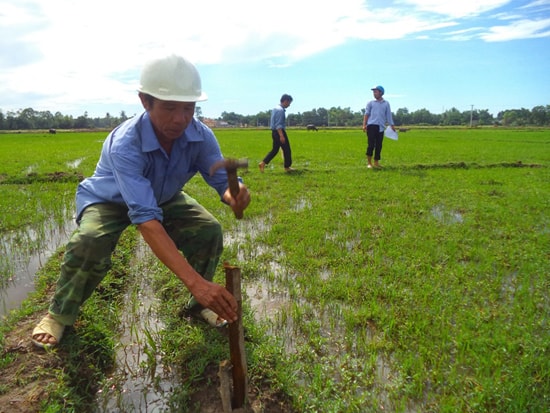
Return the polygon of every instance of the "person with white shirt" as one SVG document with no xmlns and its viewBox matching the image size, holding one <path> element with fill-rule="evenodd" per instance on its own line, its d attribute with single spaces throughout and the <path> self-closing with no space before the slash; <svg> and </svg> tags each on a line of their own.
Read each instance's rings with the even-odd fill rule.
<svg viewBox="0 0 550 413">
<path fill-rule="evenodd" d="M 384 100 L 383 96 L 385 92 L 384 88 L 379 85 L 372 88 L 374 99 L 367 103 L 364 115 L 363 126 L 363 130 L 367 135 L 368 144 L 366 154 L 368 163 L 367 168 L 381 168 L 380 162 L 385 127 L 388 125 L 395 131 L 390 105 L 388 101 Z M 374 154 L 374 163 L 372 162 Z"/>
</svg>

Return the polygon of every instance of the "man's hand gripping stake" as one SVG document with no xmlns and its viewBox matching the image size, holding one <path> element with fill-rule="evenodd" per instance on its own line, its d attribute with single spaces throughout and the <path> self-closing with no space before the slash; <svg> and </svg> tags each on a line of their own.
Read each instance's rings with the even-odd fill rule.
<svg viewBox="0 0 550 413">
<path fill-rule="evenodd" d="M 226 171 L 228 179 L 228 184 L 231 195 L 235 200 L 238 195 L 240 190 L 239 185 L 239 181 L 237 175 L 237 168 L 248 168 L 248 159 L 242 159 L 239 160 L 235 159 L 225 159 L 215 163 L 210 169 L 210 175 L 213 175 L 215 171 L 223 167 Z M 240 220 L 243 216 L 243 210 L 239 211 L 235 211 L 235 217 Z"/>
</svg>

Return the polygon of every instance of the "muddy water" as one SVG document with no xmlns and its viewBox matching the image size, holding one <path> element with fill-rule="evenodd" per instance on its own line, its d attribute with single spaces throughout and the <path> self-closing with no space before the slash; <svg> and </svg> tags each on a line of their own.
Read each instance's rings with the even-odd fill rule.
<svg viewBox="0 0 550 413">
<path fill-rule="evenodd" d="M 364 374 L 365 344 L 379 339 L 376 326 L 365 325 L 348 344 L 348 349 L 345 344 L 346 329 L 344 319 L 344 312 L 352 312 L 356 310 L 342 303 L 333 303 L 321 309 L 317 304 L 300 298 L 291 297 L 288 291 L 288 279 L 304 274 L 293 274 L 292 269 L 284 267 L 284 256 L 278 256 L 276 251 L 263 245 L 255 240 L 259 233 L 270 230 L 270 216 L 266 220 L 241 222 L 235 232 L 226 237 L 230 244 L 238 245 L 244 241 L 252 241 L 253 251 L 244 250 L 239 247 L 237 253 L 238 260 L 245 263 L 248 259 L 257 257 L 267 253 L 271 256 L 275 255 L 264 270 L 271 276 L 243 280 L 243 288 L 247 303 L 253 312 L 256 322 L 267 323 L 269 334 L 280 339 L 285 351 L 290 354 L 298 352 L 308 347 L 308 337 L 298 324 L 303 323 L 293 319 L 294 306 L 308 310 L 319 323 L 317 329 L 324 342 L 322 351 L 326 370 L 334 372 L 330 380 L 341 381 L 341 371 L 356 371 L 358 375 Z M 390 394 L 394 391 L 395 383 L 402 380 L 397 363 L 390 355 L 378 354 L 374 356 L 374 367 L 367 374 L 371 375 L 374 384 L 366 386 L 358 385 L 354 390 L 357 394 L 376 395 L 382 409 L 387 408 L 391 411 L 392 405 Z M 330 268 L 320 268 L 318 274 L 309 274 L 328 282 L 334 275 Z M 311 208 L 309 201 L 300 199 L 294 209 L 297 213 Z M 350 253 L 355 249 L 360 239 L 351 237 L 344 246 Z M 421 406 L 412 403 L 402 411 L 409 413 L 423 410 Z M 312 385 L 305 376 L 297 379 L 300 385 L 306 387 Z M 460 222 L 458 217 L 453 215 L 454 222 Z M 327 240 L 332 237 L 328 233 Z"/>
<path fill-rule="evenodd" d="M 129 290 L 124 300 L 128 305 L 122 315 L 119 342 L 117 350 L 117 370 L 110 376 L 97 396 L 97 412 L 149 412 L 166 410 L 168 398 L 177 382 L 170 369 L 162 365 L 160 350 L 155 347 L 155 343 L 159 343 L 158 332 L 164 327 L 156 315 L 154 293 L 148 283 L 148 273 L 156 267 L 150 263 L 156 259 L 145 244 L 141 240 L 132 268 L 132 278 L 136 281 Z M 6 274 L 10 274 L 9 280 L 0 287 L 0 317 L 7 315 L 9 311 L 18 308 L 29 293 L 34 291 L 36 273 L 59 247 L 65 244 L 76 227 L 76 223 L 72 219 L 61 225 L 46 222 L 40 231 L 29 229 L 25 232 L 11 233 L 0 239 L 0 270 Z"/>
<path fill-rule="evenodd" d="M 152 264 L 157 261 L 147 245 L 141 238 L 131 269 L 130 279 L 134 280 L 123 301 L 128 304 L 121 314 L 120 336 L 116 352 L 116 369 L 103 385 L 96 398 L 97 404 L 97 412 L 154 412 L 165 411 L 168 405 L 168 401 L 174 387 L 178 385 L 178 380 L 174 372 L 169 367 L 162 364 L 162 353 L 156 346 L 160 341 L 159 332 L 165 327 L 156 314 L 156 306 L 160 304 L 155 298 L 155 294 L 149 283 L 152 278 L 149 274 L 156 266 Z"/>
<path fill-rule="evenodd" d="M 159 332 L 164 328 L 156 313 L 156 307 L 160 304 L 155 298 L 155 294 L 148 282 L 152 277 L 147 274 L 156 268 L 157 259 L 141 239 L 132 265 L 130 278 L 135 281 L 123 300 L 128 304 L 121 316 L 120 336 L 117 351 L 117 357 L 115 370 L 102 386 L 96 397 L 96 413 L 137 411 L 142 412 L 165 411 L 168 407 L 169 400 L 174 388 L 178 386 L 178 379 L 175 371 L 168 366 L 163 365 L 161 351 L 155 345 L 160 342 Z M 225 246 L 237 247 L 239 260 L 247 254 L 238 246 L 248 237 L 257 235 L 259 230 L 266 230 L 263 221 L 242 221 L 234 232 L 225 234 Z M 282 300 L 261 295 L 256 287 L 252 304 L 256 308 L 259 317 L 274 313 L 275 308 Z M 272 269 L 276 272 L 276 265 Z"/>
<path fill-rule="evenodd" d="M 148 283 L 148 272 L 154 271 L 156 259 L 141 240 L 132 267 L 132 278 L 136 281 L 126 294 L 125 301 L 128 305 L 122 316 L 115 371 L 105 382 L 96 398 L 96 412 L 118 412 L 139 411 L 144 412 L 165 411 L 168 407 L 168 400 L 178 382 L 176 373 L 162 363 L 162 353 L 155 343 L 160 343 L 159 332 L 165 327 L 158 318 L 155 309 L 158 304 L 154 298 L 155 294 Z M 290 271 L 279 264 L 285 260 L 274 257 L 265 270 L 271 275 L 269 280 L 263 277 L 253 280 L 243 280 L 245 298 L 258 322 L 267 322 L 271 327 L 268 332 L 276 337 L 283 337 L 285 350 L 291 353 L 304 343 L 303 333 L 295 327 L 292 317 L 292 301 L 284 285 Z M 74 221 L 68 221 L 62 228 L 53 225 L 41 235 L 30 232 L 27 237 L 38 246 L 35 253 L 19 253 L 19 240 L 16 236 L 0 240 L 0 255 L 13 257 L 9 264 L 16 270 L 8 285 L 0 291 L 0 314 L 5 314 L 11 309 L 18 307 L 27 294 L 34 289 L 34 276 L 36 271 L 60 245 L 65 243 L 75 226 Z M 255 241 L 259 234 L 270 230 L 270 216 L 263 220 L 241 220 L 233 232 L 224 235 L 226 248 L 236 248 L 237 262 L 231 264 L 240 265 L 250 259 L 269 253 L 272 257 L 273 251 Z M 321 311 L 312 303 L 302 302 L 301 306 L 310 306 L 313 312 L 319 312 L 323 336 L 327 338 L 326 351 L 331 354 L 336 372 L 339 364 L 349 363 L 350 354 L 342 349 L 342 311 L 350 311 L 339 306 Z M 390 405 L 388 398 L 392 384 L 398 377 L 392 361 L 378 356 L 374 373 L 377 390 L 373 390 L 385 405 Z M 323 280 L 329 280 L 333 274 L 330 269 L 324 269 L 317 275 Z M 373 392 L 372 388 L 357 388 L 358 392 Z M 296 210 L 307 208 L 307 204 L 300 202 Z M 253 250 L 242 248 L 242 244 L 254 246 Z M 369 330 L 366 335 L 372 337 L 375 333 Z M 38 242 L 37 238 L 48 240 Z M 310 385 L 304 381 L 302 385 Z"/>
<path fill-rule="evenodd" d="M 44 265 L 57 248 L 66 243 L 76 226 L 75 221 L 71 219 L 60 225 L 53 222 L 46 222 L 40 230 L 28 229 L 24 232 L 15 232 L 9 233 L 0 238 L 0 270 L 5 274 L 10 274 L 9 280 L 0 286 L 0 318 L 6 316 L 10 311 L 19 307 L 24 299 L 34 290 L 34 283 L 37 270 Z"/>
</svg>

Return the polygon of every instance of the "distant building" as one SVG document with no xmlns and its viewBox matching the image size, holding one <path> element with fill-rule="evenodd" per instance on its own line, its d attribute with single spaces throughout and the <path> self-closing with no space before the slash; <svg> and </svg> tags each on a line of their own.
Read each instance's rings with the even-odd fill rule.
<svg viewBox="0 0 550 413">
<path fill-rule="evenodd" d="M 226 122 L 221 120 L 217 120 L 208 118 L 203 118 L 202 121 L 204 124 L 211 128 L 230 127 L 230 125 Z"/>
</svg>

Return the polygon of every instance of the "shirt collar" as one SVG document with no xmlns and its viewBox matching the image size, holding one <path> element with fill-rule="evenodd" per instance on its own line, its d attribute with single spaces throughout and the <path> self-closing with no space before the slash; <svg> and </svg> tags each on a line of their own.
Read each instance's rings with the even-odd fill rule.
<svg viewBox="0 0 550 413">
<path fill-rule="evenodd" d="M 157 150 L 161 148 L 153 128 L 148 112 L 145 111 L 141 116 L 140 120 L 142 133 L 142 150 L 145 152 L 149 152 Z M 189 142 L 196 142 L 203 141 L 204 138 L 198 126 L 197 120 L 193 119 L 187 128 L 176 141 L 175 144 L 183 148 Z"/>
<path fill-rule="evenodd" d="M 157 150 L 161 148 L 153 128 L 148 112 L 145 111 L 141 116 L 140 120 L 142 140 L 142 148 L 143 152 L 151 152 Z"/>
</svg>

